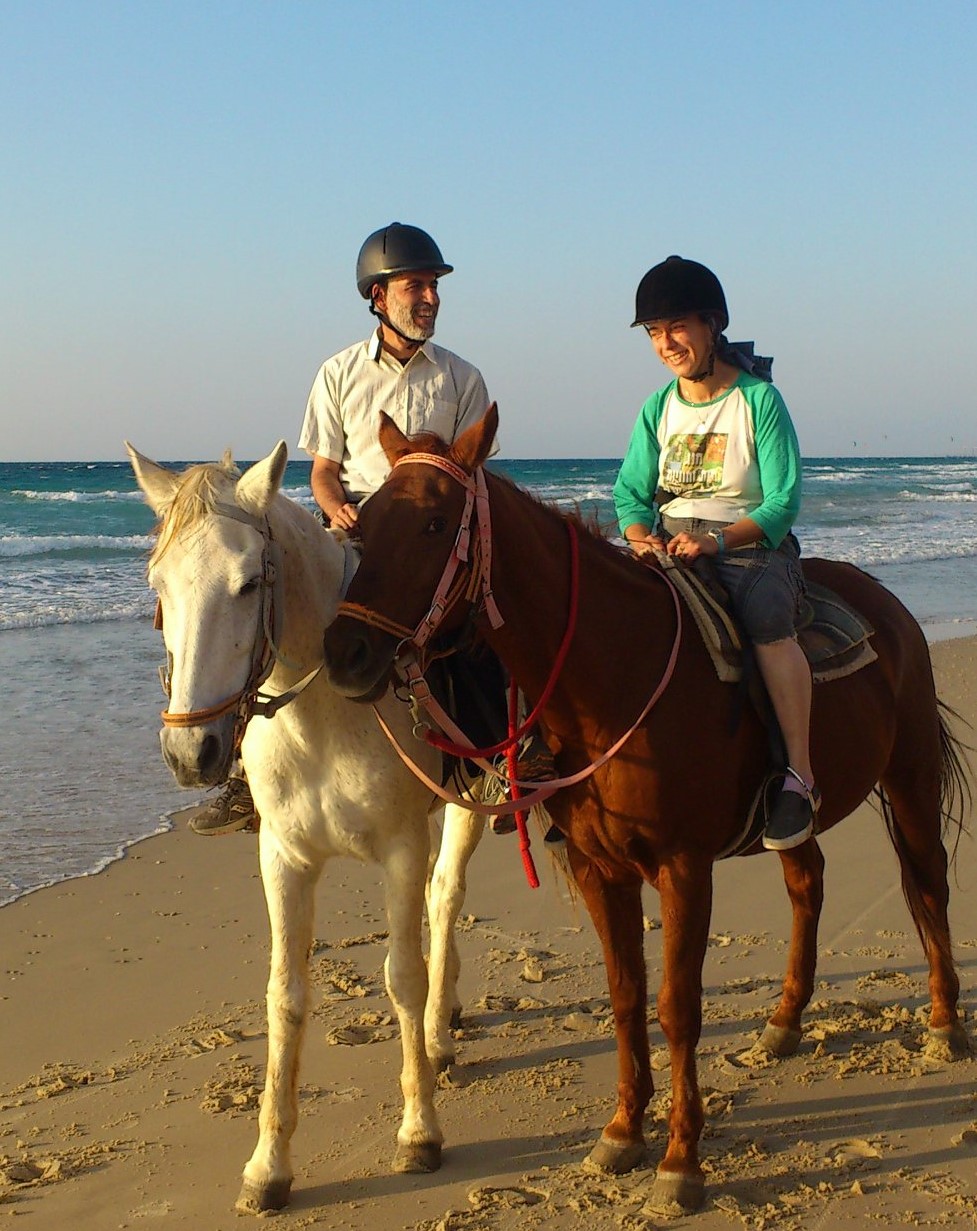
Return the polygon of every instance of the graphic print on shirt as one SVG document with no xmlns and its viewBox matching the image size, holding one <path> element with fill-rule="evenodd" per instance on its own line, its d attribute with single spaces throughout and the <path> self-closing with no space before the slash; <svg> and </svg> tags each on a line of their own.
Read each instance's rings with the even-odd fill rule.
<svg viewBox="0 0 977 1231">
<path fill-rule="evenodd" d="M 660 462 L 660 483 L 666 490 L 690 498 L 707 497 L 721 487 L 728 439 L 728 433 L 707 432 L 703 433 L 676 433 L 669 438 Z"/>
</svg>

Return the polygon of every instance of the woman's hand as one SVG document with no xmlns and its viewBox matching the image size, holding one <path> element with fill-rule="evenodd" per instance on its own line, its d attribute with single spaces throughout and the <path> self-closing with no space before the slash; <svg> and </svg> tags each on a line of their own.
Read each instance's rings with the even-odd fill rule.
<svg viewBox="0 0 977 1231">
<path fill-rule="evenodd" d="M 636 536 L 628 539 L 629 544 L 636 555 L 644 556 L 666 551 L 666 542 L 659 537 L 649 533 L 640 537 Z"/>
<path fill-rule="evenodd" d="M 685 563 L 691 564 L 700 556 L 716 556 L 719 552 L 719 545 L 714 537 L 707 534 L 692 534 L 685 532 L 680 532 L 670 539 L 667 546 L 668 554 L 676 556 Z"/>
</svg>

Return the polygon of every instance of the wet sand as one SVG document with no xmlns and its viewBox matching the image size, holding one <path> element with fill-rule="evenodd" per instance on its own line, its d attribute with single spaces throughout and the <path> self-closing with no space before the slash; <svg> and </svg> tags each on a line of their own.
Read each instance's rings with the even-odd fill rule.
<svg viewBox="0 0 977 1231">
<path fill-rule="evenodd" d="M 372 1230 L 499 1231 L 510 1227 L 642 1231 L 656 1227 L 830 1229 L 877 1224 L 972 1228 L 977 1220 L 977 1064 L 952 1063 L 924 1051 L 925 965 L 899 886 L 896 860 L 875 811 L 865 808 L 821 840 L 827 862 L 819 980 L 800 1049 L 790 1060 L 771 1061 L 752 1046 L 775 999 L 786 958 L 789 911 L 776 856 L 729 861 L 717 867 L 699 1066 L 708 1122 L 702 1144 L 709 1188 L 702 1212 L 669 1220 L 646 1204 L 668 1114 L 668 1056 L 651 1007 L 648 1014 L 658 1087 L 648 1115 L 650 1167 L 620 1178 L 589 1174 L 580 1164 L 613 1108 L 617 1067 L 603 970 L 588 918 L 535 841 L 543 886 L 527 889 L 514 838 L 487 836 L 474 856 L 461 938 L 465 1019 L 457 1041 L 459 1062 L 437 1095 L 446 1142 L 443 1170 L 431 1176 L 397 1176 L 390 1171 L 399 1107 L 399 1045 L 382 979 L 384 917 L 376 870 L 344 862 L 328 867 L 318 891 L 314 1009 L 306 1037 L 293 1197 L 282 1226 Z M 44 889 L 1 909 L 0 1216 L 38 1229 L 167 1227 L 221 1231 L 248 1225 L 233 1209 L 242 1166 L 253 1148 L 265 1050 L 264 995 L 269 940 L 252 834 L 205 841 L 181 829 L 141 843 L 101 875 Z M 950 914 L 969 1030 L 977 1003 L 977 861 L 971 837 L 959 844 Z M 977 719 L 977 640 L 938 643 L 932 650 L 941 694 L 972 723 Z M 661 965 L 657 895 L 647 890 L 646 956 L 653 988 Z"/>
</svg>

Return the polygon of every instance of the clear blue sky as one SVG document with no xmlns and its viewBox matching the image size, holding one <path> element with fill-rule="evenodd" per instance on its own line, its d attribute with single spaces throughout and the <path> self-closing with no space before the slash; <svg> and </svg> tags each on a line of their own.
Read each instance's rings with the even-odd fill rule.
<svg viewBox="0 0 977 1231">
<path fill-rule="evenodd" d="M 344 0 L 312 3 L 0 0 L 0 415 L 0 459 L 25 460 L 121 458 L 123 436 L 158 458 L 257 457 L 284 436 L 294 451 L 308 390 L 323 358 L 366 334 L 371 321 L 353 283 L 355 256 L 365 235 L 394 218 L 428 228 L 457 270 L 444 280 L 437 340 L 479 365 L 501 410 L 504 456 L 621 456 L 641 401 L 667 378 L 640 332 L 629 330 L 635 286 L 645 269 L 674 251 L 707 262 L 722 278 L 731 307 L 731 338 L 754 338 L 774 367 L 807 454 L 971 452 L 977 445 L 973 364 L 977 261 L 977 4 L 879 1 L 669 3 Z"/>
</svg>

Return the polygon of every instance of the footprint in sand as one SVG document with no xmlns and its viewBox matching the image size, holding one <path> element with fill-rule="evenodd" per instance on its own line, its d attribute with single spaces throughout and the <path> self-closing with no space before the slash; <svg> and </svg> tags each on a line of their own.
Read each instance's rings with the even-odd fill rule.
<svg viewBox="0 0 977 1231">
<path fill-rule="evenodd" d="M 504 1209 L 508 1210 L 540 1204 L 547 1199 L 547 1194 L 540 1190 L 524 1187 L 502 1187 L 484 1186 L 469 1191 L 468 1200 L 474 1211 L 485 1211 L 495 1209 Z"/>
<path fill-rule="evenodd" d="M 329 1031 L 326 1038 L 329 1045 L 355 1046 L 385 1041 L 393 1037 L 396 1033 L 391 1015 L 383 1013 L 368 1013 L 360 1016 L 357 1020 Z"/>
<path fill-rule="evenodd" d="M 260 1085 L 255 1067 L 244 1059 L 236 1058 L 220 1065 L 216 1074 L 205 1086 L 206 1094 L 200 1105 L 202 1109 L 212 1114 L 227 1112 L 253 1112 L 258 1109 L 260 1096 Z"/>
</svg>

